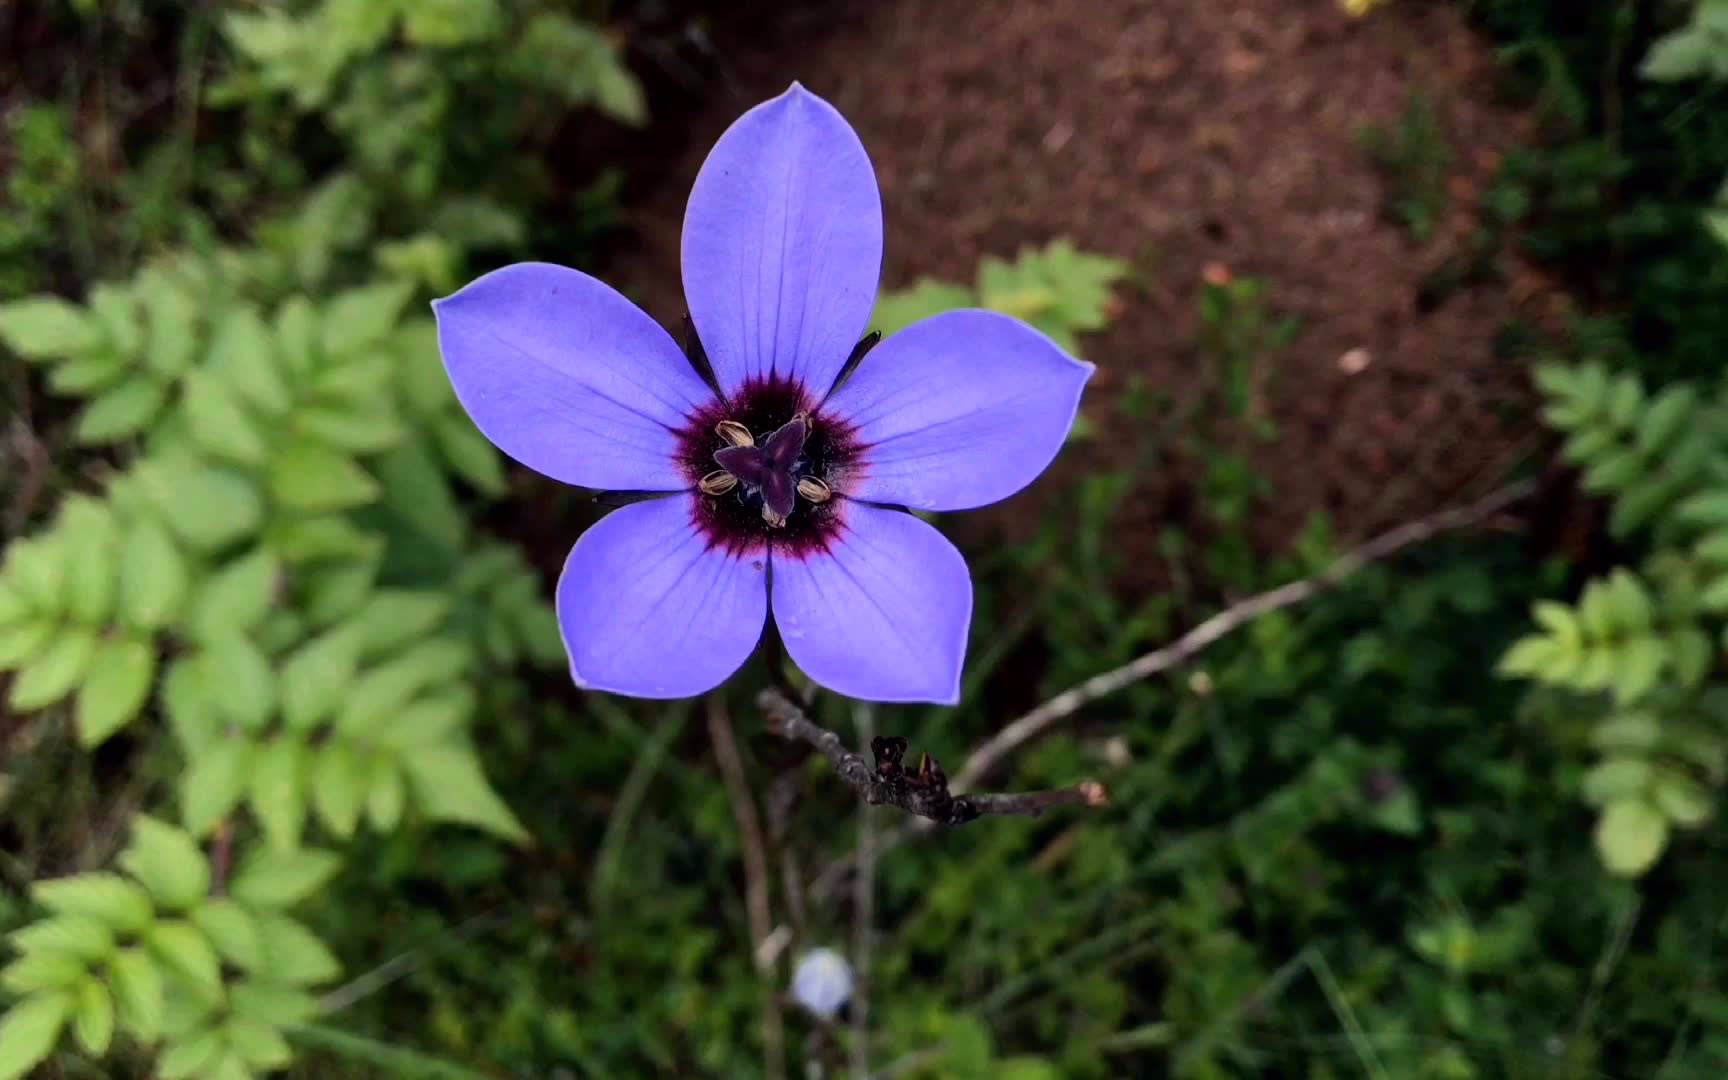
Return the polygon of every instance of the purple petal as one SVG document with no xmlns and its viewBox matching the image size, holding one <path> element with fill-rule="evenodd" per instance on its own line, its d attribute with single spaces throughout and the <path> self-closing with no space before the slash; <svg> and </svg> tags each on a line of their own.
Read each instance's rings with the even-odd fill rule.
<svg viewBox="0 0 1728 1080">
<path fill-rule="evenodd" d="M 732 394 L 748 377 L 773 374 L 799 378 L 818 399 L 827 390 L 867 325 L 879 281 L 882 247 L 882 209 L 872 166 L 855 132 L 830 104 L 795 84 L 785 93 L 746 112 L 722 135 L 700 170 L 689 199 L 683 228 L 682 273 L 688 307 L 723 391 Z"/>
<path fill-rule="evenodd" d="M 440 348 L 458 399 L 485 436 L 513 459 L 561 482 L 601 489 L 676 490 L 690 486 L 674 459 L 677 443 L 673 432 L 713 396 L 668 334 L 646 314 L 606 284 L 572 269 L 545 263 L 519 263 L 488 273 L 451 296 L 435 302 Z"/>
<path fill-rule="evenodd" d="M 1054 458 L 1072 426 L 1082 390 L 1094 366 L 1071 358 L 1046 335 L 1009 316 L 980 309 L 942 313 L 909 326 L 878 345 L 822 410 L 854 425 L 864 449 L 859 474 L 843 486 L 850 497 L 932 510 L 960 510 L 984 505 L 1010 496 L 1034 480 Z"/>
<path fill-rule="evenodd" d="M 935 529 L 911 514 L 847 501 L 840 535 L 827 551 L 799 560 L 775 551 L 771 594 L 774 616 L 789 655 L 810 678 L 833 691 L 856 698 L 880 701 L 956 704 L 972 606 L 972 585 L 963 556 Z"/>
<path fill-rule="evenodd" d="M 733 555 L 720 548 L 709 549 L 693 523 L 693 496 L 678 495 L 624 506 L 599 521 L 578 539 L 557 585 L 557 611 L 574 678 L 584 688 L 649 698 L 677 698 L 698 695 L 720 684 L 743 664 L 757 645 L 766 620 L 767 594 L 764 553 Z"/>
</svg>

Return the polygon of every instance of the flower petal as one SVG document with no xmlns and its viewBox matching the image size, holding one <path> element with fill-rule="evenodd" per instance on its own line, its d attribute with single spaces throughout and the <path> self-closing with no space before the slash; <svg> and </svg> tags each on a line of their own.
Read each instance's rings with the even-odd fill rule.
<svg viewBox="0 0 1728 1080">
<path fill-rule="evenodd" d="M 546 263 L 519 263 L 488 273 L 451 296 L 435 302 L 440 349 L 459 400 L 485 436 L 515 460 L 559 481 L 599 489 L 676 490 L 688 487 L 688 479 L 674 461 L 676 428 L 714 397 L 668 334 L 646 314 L 606 284 L 575 270 Z"/>
<path fill-rule="evenodd" d="M 873 168 L 855 132 L 831 105 L 795 83 L 787 92 L 748 111 L 724 133 L 703 164 L 692 189 L 683 226 L 682 269 L 687 305 L 723 391 L 730 394 L 747 378 L 777 374 L 800 378 L 817 398 L 826 392 L 869 322 L 879 281 L 882 252 L 882 211 Z"/>
<path fill-rule="evenodd" d="M 911 325 L 879 344 L 821 411 L 851 423 L 863 447 L 861 469 L 843 488 L 849 497 L 931 510 L 960 510 L 984 505 L 1010 496 L 1035 480 L 1059 451 L 1074 421 L 1082 389 L 1095 367 L 1069 357 L 1054 341 L 1021 321 L 996 312 L 969 309 L 943 313 Z"/>
<path fill-rule="evenodd" d="M 848 501 L 842 508 L 841 532 L 828 551 L 800 560 L 775 550 L 771 593 L 774 616 L 789 655 L 809 677 L 833 691 L 856 698 L 879 701 L 957 703 L 972 606 L 972 587 L 966 563 L 956 548 L 933 527 L 908 513 Z"/>
<path fill-rule="evenodd" d="M 698 695 L 720 684 L 740 667 L 755 648 L 766 622 L 767 594 L 764 554 L 735 556 L 720 548 L 709 548 L 693 523 L 693 496 L 681 495 L 626 505 L 602 519 L 581 536 L 569 556 L 557 586 L 557 611 L 574 678 L 581 687 L 647 698 L 677 698 Z"/>
</svg>

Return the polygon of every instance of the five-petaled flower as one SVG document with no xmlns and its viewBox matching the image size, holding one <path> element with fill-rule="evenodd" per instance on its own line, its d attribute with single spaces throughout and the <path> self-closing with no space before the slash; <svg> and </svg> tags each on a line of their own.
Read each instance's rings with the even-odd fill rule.
<svg viewBox="0 0 1728 1080">
<path fill-rule="evenodd" d="M 482 432 L 512 458 L 559 481 L 596 489 L 665 494 L 619 507 L 579 537 L 557 586 L 557 608 L 574 678 L 583 687 L 645 697 L 690 697 L 720 684 L 744 663 L 761 637 L 770 606 L 789 657 L 814 681 L 844 695 L 883 701 L 956 702 L 972 606 L 972 588 L 964 558 L 937 530 L 907 510 L 964 510 L 1005 499 L 1038 477 L 1064 443 L 1091 369 L 1015 318 L 983 310 L 951 311 L 914 324 L 877 345 L 865 335 L 880 278 L 883 215 L 874 172 L 858 136 L 830 104 L 797 85 L 746 113 L 719 139 L 694 182 L 683 227 L 682 276 L 695 338 L 685 351 L 650 317 L 602 282 L 569 268 L 529 262 L 491 272 L 435 305 L 441 351 L 458 397 Z"/>
</svg>

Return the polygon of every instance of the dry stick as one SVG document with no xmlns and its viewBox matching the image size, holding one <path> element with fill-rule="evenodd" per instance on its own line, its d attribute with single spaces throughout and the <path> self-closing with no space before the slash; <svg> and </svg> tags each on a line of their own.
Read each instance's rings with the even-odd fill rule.
<svg viewBox="0 0 1728 1080">
<path fill-rule="evenodd" d="M 971 753 L 952 785 L 962 791 L 977 782 L 1014 750 L 1092 702 L 1187 661 L 1219 639 L 1266 614 L 1294 605 L 1332 588 L 1370 563 L 1443 533 L 1477 524 L 1533 493 L 1536 484 L 1527 481 L 1510 484 L 1470 504 L 1433 514 L 1390 530 L 1343 555 L 1320 572 L 1241 601 L 1198 624 L 1175 641 L 1066 690 L 1005 726 Z M 856 860 L 848 856 L 826 867 L 810 886 L 813 897 L 828 897 Z M 913 831 L 926 831 L 929 824 L 919 821 L 877 837 L 877 855 L 897 845 Z"/>
<path fill-rule="evenodd" d="M 746 905 L 752 940 L 752 961 L 764 983 L 762 1023 L 767 1076 L 772 1080 L 784 1077 L 785 1060 L 783 1019 L 781 1014 L 779 989 L 774 978 L 774 959 L 767 946 L 774 931 L 769 902 L 769 873 L 760 820 L 753 802 L 731 722 L 722 697 L 711 694 L 706 703 L 706 718 L 715 755 L 740 833 L 746 880 Z"/>
<path fill-rule="evenodd" d="M 907 742 L 900 738 L 873 738 L 874 766 L 861 755 L 847 750 L 839 735 L 811 721 L 805 711 L 776 689 L 762 690 L 757 701 L 768 717 L 770 730 L 786 738 L 805 741 L 828 757 L 836 773 L 869 805 L 892 805 L 936 824 L 960 825 L 989 814 L 1037 816 L 1050 807 L 1063 804 L 1102 806 L 1109 800 L 1103 784 L 1091 780 L 1061 790 L 979 795 L 953 795 L 939 766 L 927 754 L 916 772 L 900 766 Z"/>
</svg>

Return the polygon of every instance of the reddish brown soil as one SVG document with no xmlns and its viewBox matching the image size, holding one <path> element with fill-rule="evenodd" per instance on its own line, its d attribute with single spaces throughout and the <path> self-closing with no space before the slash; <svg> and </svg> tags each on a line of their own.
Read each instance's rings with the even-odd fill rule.
<svg viewBox="0 0 1728 1080">
<path fill-rule="evenodd" d="M 1539 322 L 1553 313 L 1554 295 L 1528 270 L 1451 292 L 1436 306 L 1417 304 L 1422 285 L 1474 229 L 1474 204 L 1502 151 L 1524 135 L 1524 120 L 1492 103 L 1493 60 L 1454 8 L 1403 0 L 1358 21 L 1324 0 L 883 0 L 867 4 L 815 3 L 784 11 L 747 37 L 718 26 L 722 70 L 692 112 L 659 125 L 689 135 L 628 209 L 633 232 L 607 273 L 671 326 L 681 313 L 677 245 L 685 196 L 709 145 L 741 110 L 799 80 L 835 103 L 858 129 L 878 169 L 888 226 L 885 287 L 902 286 L 921 276 L 970 281 L 980 258 L 1068 236 L 1084 249 L 1117 255 L 1149 269 L 1121 293 L 1120 316 L 1083 348 L 1100 367 L 1085 409 L 1103 436 L 1069 451 L 1046 492 L 1066 473 L 1130 461 L 1148 426 L 1113 407 L 1133 375 L 1178 401 L 1202 393 L 1213 377 L 1198 340 L 1197 302 L 1204 274 L 1265 278 L 1273 306 L 1302 320 L 1301 336 L 1276 357 L 1265 395 L 1277 438 L 1245 445 L 1271 486 L 1253 527 L 1263 547 L 1278 549 L 1315 510 L 1329 513 L 1340 536 L 1358 537 L 1493 484 L 1535 434 L 1519 362 L 1495 356 L 1494 339 L 1514 316 Z M 1396 125 L 1415 91 L 1437 102 L 1454 154 L 1448 220 L 1424 247 L 1384 216 L 1388 182 L 1360 144 L 1363 127 Z M 1195 466 L 1166 456 L 1125 507 L 1125 527 L 1193 517 Z"/>
</svg>

